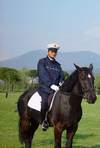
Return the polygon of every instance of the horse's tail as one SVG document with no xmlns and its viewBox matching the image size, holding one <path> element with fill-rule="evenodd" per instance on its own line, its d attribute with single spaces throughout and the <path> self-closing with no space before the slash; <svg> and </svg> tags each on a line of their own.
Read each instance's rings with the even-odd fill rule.
<svg viewBox="0 0 100 148">
<path fill-rule="evenodd" d="M 18 126 L 19 130 L 19 140 L 22 145 L 24 142 L 24 138 L 23 137 L 21 124 L 21 119 L 19 119 L 19 128 Z"/>
<path fill-rule="evenodd" d="M 36 130 L 38 126 L 38 123 L 35 122 L 34 125 L 34 130 L 32 131 L 31 130 L 32 127 L 30 127 L 30 122 L 32 121 L 30 121 L 28 112 L 29 110 L 28 111 L 28 106 L 27 104 L 30 97 L 34 92 L 33 90 L 28 90 L 24 92 L 19 98 L 17 104 L 17 108 L 19 115 L 19 139 L 21 143 L 25 143 L 27 140 L 27 138 L 28 140 L 30 135 L 31 137 L 31 133 L 34 132 L 35 129 Z M 33 113 L 33 117 L 37 116 L 36 115 L 36 114 L 34 115 Z M 30 117 L 31 119 L 31 116 Z"/>
<path fill-rule="evenodd" d="M 28 91 L 25 92 L 19 97 L 17 104 L 17 108 L 19 115 L 19 126 L 18 124 L 19 132 L 19 140 L 22 144 L 24 141 L 24 136 L 22 130 L 23 130 L 22 127 L 23 129 L 22 124 L 23 120 L 26 115 L 25 116 L 27 108 L 27 102 L 26 104 L 27 101 L 23 98 L 27 98 L 25 97 Z"/>
<path fill-rule="evenodd" d="M 19 115 L 19 122 L 18 126 L 19 130 L 19 140 L 22 145 L 24 141 L 23 136 L 21 131 L 23 130 L 20 128 L 22 128 L 21 123 L 21 119 L 23 115 L 23 110 L 22 112 L 23 108 L 24 105 L 23 102 L 21 99 L 21 97 L 20 97 L 17 103 L 17 107 Z"/>
</svg>

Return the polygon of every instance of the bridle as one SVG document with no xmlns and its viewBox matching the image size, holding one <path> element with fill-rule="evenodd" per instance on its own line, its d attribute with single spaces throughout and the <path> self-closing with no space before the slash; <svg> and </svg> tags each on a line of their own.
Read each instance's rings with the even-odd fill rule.
<svg viewBox="0 0 100 148">
<path fill-rule="evenodd" d="M 67 92 L 63 91 L 60 90 L 61 94 L 63 94 L 67 96 L 75 95 L 80 97 L 85 98 L 85 94 L 90 92 L 90 90 L 88 89 L 84 89 L 81 85 L 81 94 L 76 93 L 72 91 L 71 92 Z"/>
</svg>

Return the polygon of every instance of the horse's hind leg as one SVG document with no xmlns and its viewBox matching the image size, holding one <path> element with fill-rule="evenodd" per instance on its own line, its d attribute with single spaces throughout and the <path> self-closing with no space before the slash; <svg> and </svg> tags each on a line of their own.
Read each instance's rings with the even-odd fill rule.
<svg viewBox="0 0 100 148">
<path fill-rule="evenodd" d="M 20 119 L 19 123 L 20 121 L 19 130 L 19 134 L 20 138 L 19 136 L 21 142 L 25 144 L 25 148 L 31 148 L 31 145 L 32 141 L 30 135 L 30 129 L 31 125 L 30 127 L 30 122 L 27 118 L 24 118 Z"/>
<path fill-rule="evenodd" d="M 33 124 L 30 122 L 31 121 L 27 119 L 27 118 L 25 119 L 21 119 L 20 122 L 20 136 L 21 140 L 25 143 L 25 148 L 31 148 L 32 143 L 32 139 L 35 131 L 38 127 L 38 124 L 31 125 Z"/>
<path fill-rule="evenodd" d="M 35 132 L 37 129 L 39 125 L 39 123 L 35 121 L 31 121 L 30 124 L 29 133 L 29 137 L 26 139 L 25 144 L 25 148 L 31 148 L 32 142 L 33 137 Z"/>
</svg>

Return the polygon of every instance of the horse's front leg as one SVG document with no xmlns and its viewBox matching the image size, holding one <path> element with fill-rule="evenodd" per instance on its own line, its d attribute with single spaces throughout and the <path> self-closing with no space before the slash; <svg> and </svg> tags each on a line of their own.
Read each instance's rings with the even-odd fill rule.
<svg viewBox="0 0 100 148">
<path fill-rule="evenodd" d="M 73 140 L 73 138 L 77 130 L 78 126 L 79 125 L 74 125 L 76 126 L 72 126 L 68 128 L 67 127 L 66 137 L 67 139 L 66 146 L 64 147 L 68 148 L 72 148 Z"/>
<path fill-rule="evenodd" d="M 55 142 L 55 148 L 61 148 L 61 143 L 62 131 L 63 131 L 60 123 L 58 123 L 54 126 L 54 130 Z"/>
</svg>

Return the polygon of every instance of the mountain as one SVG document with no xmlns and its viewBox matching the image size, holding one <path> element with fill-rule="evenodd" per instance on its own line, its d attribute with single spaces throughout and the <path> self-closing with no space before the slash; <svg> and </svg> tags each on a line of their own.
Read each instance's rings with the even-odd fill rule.
<svg viewBox="0 0 100 148">
<path fill-rule="evenodd" d="M 74 68 L 73 63 L 75 63 L 81 66 L 87 66 L 91 63 L 95 64 L 94 65 L 94 71 L 96 72 L 100 72 L 100 55 L 93 52 L 87 51 L 79 51 L 75 52 L 59 52 L 57 58 L 57 59 L 61 64 L 63 69 L 67 71 L 72 71 Z M 41 58 L 45 57 L 47 53 L 47 51 L 45 50 L 34 50 L 36 51 L 32 51 L 17 57 L 3 61 L 0 61 L 0 67 L 5 67 L 3 66 L 10 67 L 11 67 L 19 69 L 24 67 L 28 68 L 32 68 L 36 69 L 38 60 Z"/>
</svg>

